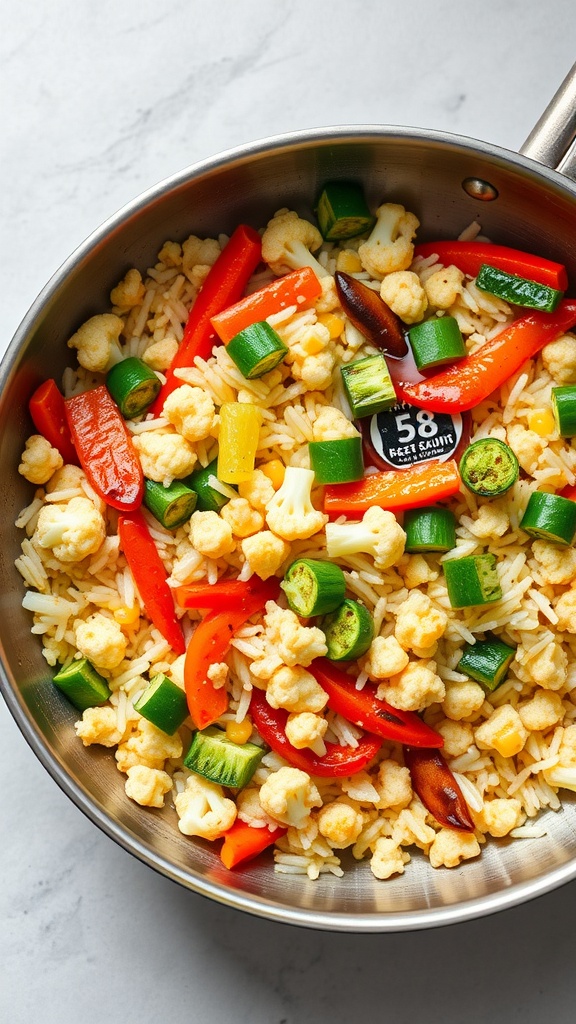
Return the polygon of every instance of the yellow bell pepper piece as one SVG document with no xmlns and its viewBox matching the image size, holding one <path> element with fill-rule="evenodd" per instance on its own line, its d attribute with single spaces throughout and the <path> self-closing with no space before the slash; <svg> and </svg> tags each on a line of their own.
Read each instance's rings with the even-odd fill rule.
<svg viewBox="0 0 576 1024">
<path fill-rule="evenodd" d="M 258 445 L 260 427 L 262 423 L 262 410 L 252 403 L 225 403 L 221 406 L 220 415 L 219 448 L 217 470 L 217 478 L 225 483 L 236 484 L 250 479 L 254 469 L 256 452 Z"/>
</svg>

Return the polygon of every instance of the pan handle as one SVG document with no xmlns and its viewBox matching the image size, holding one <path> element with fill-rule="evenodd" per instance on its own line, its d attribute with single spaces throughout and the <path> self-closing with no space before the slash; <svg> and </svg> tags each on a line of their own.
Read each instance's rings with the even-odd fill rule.
<svg viewBox="0 0 576 1024">
<path fill-rule="evenodd" d="M 520 148 L 520 153 L 562 173 L 576 181 L 576 63 L 566 77 L 528 137 Z"/>
</svg>

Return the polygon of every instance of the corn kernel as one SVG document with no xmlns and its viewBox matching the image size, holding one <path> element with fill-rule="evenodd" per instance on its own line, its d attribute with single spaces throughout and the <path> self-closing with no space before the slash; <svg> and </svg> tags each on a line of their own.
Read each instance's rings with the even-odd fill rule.
<svg viewBox="0 0 576 1024">
<path fill-rule="evenodd" d="M 326 313 L 318 316 L 318 322 L 327 328 L 331 339 L 334 340 L 342 334 L 345 325 L 343 319 L 331 313 Z"/>
<path fill-rule="evenodd" d="M 122 626 L 130 626 L 135 624 L 139 618 L 140 611 L 137 605 L 131 608 L 122 606 L 115 610 L 113 614 L 116 621 Z"/>
<path fill-rule="evenodd" d="M 304 352 L 308 355 L 315 355 L 324 349 L 325 343 L 322 339 L 312 334 L 305 339 L 305 340 L 301 342 L 301 346 Z"/>
<path fill-rule="evenodd" d="M 285 465 L 278 459 L 274 459 L 260 466 L 261 471 L 266 475 L 271 482 L 275 490 L 277 490 L 281 487 L 284 480 L 285 472 Z"/>
<path fill-rule="evenodd" d="M 555 430 L 555 421 L 552 411 L 548 409 L 540 409 L 532 411 L 528 419 L 528 425 L 530 429 L 541 437 L 549 437 Z"/>
<path fill-rule="evenodd" d="M 363 268 L 357 253 L 352 250 L 343 250 L 338 254 L 336 266 L 339 271 L 352 274 L 361 272 Z"/>
<path fill-rule="evenodd" d="M 252 726 L 248 720 L 244 718 L 243 722 L 229 721 L 226 724 L 226 737 L 232 742 L 241 745 L 249 741 L 252 731 Z"/>
<path fill-rule="evenodd" d="M 516 729 L 512 726 L 508 726 L 495 735 L 492 742 L 495 749 L 504 757 L 510 757 L 518 754 L 524 745 L 524 739 Z"/>
</svg>

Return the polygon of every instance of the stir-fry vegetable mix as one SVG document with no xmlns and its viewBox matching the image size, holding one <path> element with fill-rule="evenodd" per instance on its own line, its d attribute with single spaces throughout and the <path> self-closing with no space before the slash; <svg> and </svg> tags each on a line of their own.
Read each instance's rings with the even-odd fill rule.
<svg viewBox="0 0 576 1024">
<path fill-rule="evenodd" d="M 413 245 L 419 221 L 398 204 L 387 201 L 373 215 L 357 182 L 327 183 L 316 205 L 319 229 L 293 211 L 279 210 L 262 234 L 242 224 L 229 239 L 166 243 L 151 282 L 170 281 L 172 292 L 146 291 L 139 271 L 131 270 L 112 293 L 113 311 L 92 318 L 67 342 L 78 354 L 79 370 L 66 372 L 63 392 L 53 379 L 40 384 L 29 401 L 34 428 L 18 470 L 39 489 L 18 523 L 28 531 L 19 565 L 48 663 L 60 666 L 53 683 L 83 715 L 75 728 L 84 743 L 114 747 L 128 796 L 144 806 L 160 807 L 171 790 L 182 833 L 222 842 L 221 861 L 231 869 L 275 844 L 278 869 L 341 873 L 337 851 L 350 846 L 381 879 L 403 872 L 413 843 L 429 854 L 433 866 L 452 866 L 479 853 L 485 836 L 521 832 L 527 809 L 506 790 L 504 759 L 516 756 L 534 735 L 560 728 L 546 784 L 576 788 L 576 772 L 562 765 L 560 743 L 570 744 L 571 701 L 561 701 L 566 661 L 550 650 L 550 622 L 573 633 L 572 589 L 554 590 L 576 578 L 562 571 L 560 554 L 576 536 L 576 459 L 567 460 L 539 486 L 526 438 L 536 447 L 576 434 L 576 337 L 576 300 L 566 299 L 567 273 L 559 263 L 472 238 Z M 536 650 L 528 650 L 523 632 L 489 609 L 505 600 L 500 560 L 506 531 L 534 546 L 545 592 L 536 609 Z M 506 399 L 512 408 L 519 375 L 544 347 L 549 399 L 515 432 L 481 422 Z M 466 758 L 490 750 L 481 785 L 466 780 Z M 308 423 L 291 406 L 301 395 L 308 396 Z M 283 447 L 279 421 L 289 425 L 297 442 Z M 433 660 L 446 635 L 451 641 L 448 661 Z M 162 324 L 152 306 L 169 299 Z M 117 564 L 111 587 L 98 576 Z M 510 494 L 516 524 L 500 502 Z M 533 670 L 543 651 L 553 666 Z M 409 812 L 412 831 L 398 825 Z M 470 536 L 487 542 L 480 554 Z M 505 688 L 516 664 L 515 688 Z M 86 598 L 74 614 L 75 593 Z"/>
</svg>

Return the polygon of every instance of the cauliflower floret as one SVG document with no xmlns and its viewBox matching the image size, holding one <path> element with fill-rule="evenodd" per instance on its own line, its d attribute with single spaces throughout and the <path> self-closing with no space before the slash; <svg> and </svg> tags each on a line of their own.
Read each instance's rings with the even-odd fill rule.
<svg viewBox="0 0 576 1024">
<path fill-rule="evenodd" d="M 235 544 L 231 526 L 226 522 L 214 511 L 199 512 L 193 514 L 190 521 L 190 541 L 194 549 L 202 555 L 209 558 L 216 559 L 226 556 L 234 550 Z"/>
<path fill-rule="evenodd" d="M 547 445 L 547 440 L 531 430 L 525 428 L 519 424 L 513 424 L 507 428 L 508 443 L 516 456 L 521 467 L 527 474 L 533 474 L 537 468 L 538 460 Z"/>
<path fill-rule="evenodd" d="M 209 238 L 203 240 L 192 234 L 182 245 L 182 259 L 183 267 L 186 273 L 190 273 L 194 267 L 198 265 L 210 267 L 214 264 L 220 254 L 220 246 L 217 240 Z"/>
<path fill-rule="evenodd" d="M 52 447 L 48 441 L 41 435 L 31 435 L 26 442 L 25 449 L 22 454 L 18 472 L 30 482 L 37 485 L 46 484 L 53 474 L 63 466 L 63 460 L 58 450 Z"/>
<path fill-rule="evenodd" d="M 320 713 L 325 707 L 329 697 L 311 673 L 298 666 L 294 667 L 284 666 L 274 672 L 269 682 L 266 692 L 266 699 L 270 706 L 276 709 L 281 708 L 293 713 Z"/>
<path fill-rule="evenodd" d="M 246 787 L 238 793 L 236 800 L 238 818 L 253 827 L 275 829 L 277 824 L 265 811 L 260 802 L 259 789 L 252 787 Z"/>
<path fill-rule="evenodd" d="M 448 309 L 456 300 L 461 293 L 464 276 L 463 272 L 453 265 L 451 265 L 433 273 L 424 283 L 424 289 L 430 306 L 439 309 Z"/>
<path fill-rule="evenodd" d="M 546 584 L 558 585 L 570 583 L 576 575 L 576 549 L 561 547 L 544 540 L 536 540 L 532 547 L 532 552 L 539 566 L 540 574 Z"/>
<path fill-rule="evenodd" d="M 407 269 L 412 261 L 414 248 L 412 241 L 420 224 L 415 215 L 406 211 L 404 207 L 398 204 L 388 203 L 380 206 L 376 211 L 377 219 L 376 224 L 367 240 L 359 246 L 358 255 L 365 270 L 379 280 L 389 273 Z"/>
<path fill-rule="evenodd" d="M 82 741 L 84 745 L 98 744 L 107 747 L 115 747 L 122 739 L 124 734 L 118 729 L 116 709 L 108 705 L 97 707 L 91 707 L 84 710 L 81 720 L 75 723 L 76 734 Z"/>
<path fill-rule="evenodd" d="M 238 486 L 238 492 L 240 497 L 246 499 L 252 507 L 261 512 L 264 512 L 268 503 L 274 496 L 275 490 L 271 480 L 261 469 L 255 469 L 250 478 L 246 481 L 241 482 Z"/>
<path fill-rule="evenodd" d="M 337 292 L 334 278 L 331 276 L 322 276 L 320 282 L 322 290 L 321 295 L 315 300 L 315 308 L 318 314 L 323 314 L 328 313 L 335 309 L 339 304 L 339 297 Z M 327 271 L 322 268 L 325 275 L 327 275 Z"/>
<path fill-rule="evenodd" d="M 167 487 L 176 479 L 180 479 L 192 472 L 197 459 L 196 454 L 188 441 L 178 433 L 173 432 L 146 431 L 133 437 L 133 442 L 140 458 L 144 476 Z"/>
<path fill-rule="evenodd" d="M 436 834 L 434 829 L 427 822 L 430 813 L 416 796 L 406 808 L 401 809 L 393 826 L 392 837 L 396 843 L 405 846 L 415 845 L 426 852 L 430 844 L 434 839 Z"/>
<path fill-rule="evenodd" d="M 378 687 L 377 694 L 378 698 L 384 700 L 393 706 L 401 710 L 417 711 L 422 710 L 434 703 L 442 701 L 445 696 L 445 687 L 443 681 L 436 673 L 436 663 L 432 661 L 410 662 L 403 671 L 389 680 L 388 684 L 382 684 Z"/>
<path fill-rule="evenodd" d="M 326 746 L 323 739 L 328 727 L 328 721 L 321 716 L 310 712 L 291 713 L 288 717 L 285 728 L 286 735 L 290 743 L 297 749 L 309 748 L 320 757 L 326 753 Z"/>
<path fill-rule="evenodd" d="M 395 636 L 403 650 L 413 650 L 417 653 L 421 651 L 434 653 L 438 639 L 443 635 L 448 623 L 448 616 L 444 611 L 434 607 L 429 597 L 418 590 L 413 590 L 405 601 L 398 607 L 396 615 Z"/>
<path fill-rule="evenodd" d="M 78 562 L 99 550 L 106 536 L 106 528 L 104 519 L 93 503 L 86 497 L 75 497 L 66 503 L 56 503 L 43 506 L 39 513 L 35 535 L 36 541 L 40 547 L 51 550 L 56 558 L 62 562 Z"/>
<path fill-rule="evenodd" d="M 320 833 L 328 842 L 333 849 L 343 849 L 353 844 L 357 839 L 363 827 L 364 822 L 362 813 L 344 799 L 337 799 L 326 806 L 322 807 L 318 815 L 318 828 Z"/>
<path fill-rule="evenodd" d="M 169 267 L 179 267 L 182 263 L 182 248 L 179 243 L 171 241 L 166 241 L 163 245 L 158 254 L 158 261 Z"/>
<path fill-rule="evenodd" d="M 78 466 L 69 464 L 65 464 L 53 474 L 45 489 L 47 494 L 55 492 L 72 490 L 83 491 L 83 487 L 87 483 L 87 479 L 83 470 Z"/>
<path fill-rule="evenodd" d="M 369 649 L 364 669 L 370 678 L 376 680 L 387 679 L 403 671 L 408 664 L 409 658 L 394 636 L 385 637 L 379 636 L 373 640 Z"/>
<path fill-rule="evenodd" d="M 310 254 L 322 246 L 322 236 L 315 226 L 298 216 L 296 212 L 283 209 L 278 211 L 270 221 L 262 237 L 262 258 L 270 267 L 274 273 L 280 276 L 291 270 L 310 266 L 321 280 L 329 272 Z"/>
<path fill-rule="evenodd" d="M 331 384 L 333 371 L 335 363 L 335 354 L 330 350 L 325 350 L 316 354 L 307 356 L 302 360 L 295 360 L 292 364 L 292 374 L 296 380 L 301 380 L 307 385 L 308 389 L 321 391 L 326 389 Z"/>
<path fill-rule="evenodd" d="M 559 762 L 551 768 L 544 770 L 543 775 L 548 784 L 552 786 L 576 791 L 576 724 L 564 729 L 562 740 L 559 750 Z"/>
<path fill-rule="evenodd" d="M 481 832 L 485 832 L 496 838 L 500 838 L 509 834 L 511 830 L 524 824 L 525 818 L 520 801 L 514 798 L 496 798 L 485 802 L 482 811 L 474 814 L 475 823 Z"/>
<path fill-rule="evenodd" d="M 262 514 L 251 506 L 247 499 L 239 497 L 229 501 L 222 509 L 220 513 L 222 519 L 229 524 L 235 537 L 245 538 L 253 535 L 259 532 L 262 528 L 264 522 L 264 518 Z"/>
<path fill-rule="evenodd" d="M 140 273 L 136 268 L 131 268 L 115 288 L 110 292 L 110 300 L 113 306 L 119 307 L 125 309 L 129 309 L 143 302 L 146 290 Z"/>
<path fill-rule="evenodd" d="M 260 789 L 260 801 L 263 808 L 274 820 L 283 824 L 297 828 L 303 828 L 309 819 L 311 810 L 322 805 L 322 800 L 317 788 L 307 773 L 296 768 L 290 767 L 282 767 L 277 771 L 270 774 Z"/>
<path fill-rule="evenodd" d="M 175 428 L 177 432 L 190 442 L 202 440 L 208 437 L 214 425 L 215 417 L 215 409 L 214 404 L 208 393 L 201 388 L 184 384 L 172 392 L 165 400 L 163 408 L 163 414 Z"/>
<path fill-rule="evenodd" d="M 410 772 L 408 768 L 401 766 L 391 759 L 382 761 L 379 767 L 376 787 L 378 794 L 378 802 L 376 806 L 380 809 L 392 808 L 399 810 L 410 805 L 413 795 Z"/>
<path fill-rule="evenodd" d="M 159 808 L 164 807 L 164 797 L 172 788 L 172 779 L 166 772 L 139 764 L 129 768 L 127 772 L 127 779 L 125 783 L 125 789 L 126 795 L 140 805 Z"/>
<path fill-rule="evenodd" d="M 442 703 L 442 709 L 447 718 L 454 721 L 468 718 L 476 714 L 484 704 L 485 696 L 484 690 L 477 682 L 467 681 L 450 683 L 447 688 L 445 697 Z"/>
<path fill-rule="evenodd" d="M 380 290 L 381 297 L 398 317 L 406 324 L 413 324 L 421 320 L 428 306 L 426 293 L 417 275 L 409 270 L 400 270 L 387 275 L 382 282 Z"/>
<path fill-rule="evenodd" d="M 327 441 L 359 436 L 359 432 L 351 421 L 339 409 L 329 406 L 324 406 L 320 410 L 312 426 L 314 441 Z"/>
<path fill-rule="evenodd" d="M 315 477 L 313 470 L 289 466 L 286 469 L 283 483 L 266 506 L 266 522 L 272 531 L 285 540 L 307 539 L 322 529 L 329 517 L 314 508 L 311 501 L 311 490 Z"/>
<path fill-rule="evenodd" d="M 436 730 L 443 736 L 444 742 L 443 753 L 449 757 L 458 757 L 467 752 L 474 742 L 473 731 L 471 724 L 447 719 L 435 726 Z"/>
<path fill-rule="evenodd" d="M 253 573 L 265 580 L 276 573 L 290 553 L 290 545 L 270 531 L 265 530 L 241 541 L 241 549 Z"/>
<path fill-rule="evenodd" d="M 508 515 L 502 507 L 498 506 L 496 502 L 491 502 L 480 506 L 477 518 L 469 527 L 470 532 L 479 539 L 484 539 L 490 537 L 500 537 L 504 535 L 508 529 L 510 524 Z"/>
<path fill-rule="evenodd" d="M 405 865 L 410 862 L 410 855 L 405 851 L 391 838 L 381 836 L 376 841 L 370 863 L 371 870 L 375 877 L 382 880 L 388 879 L 395 874 L 403 874 Z"/>
<path fill-rule="evenodd" d="M 545 648 L 523 665 L 518 667 L 518 674 L 524 681 L 529 680 L 550 691 L 559 690 L 566 684 L 568 665 L 567 653 L 563 650 L 562 646 L 552 640 Z"/>
<path fill-rule="evenodd" d="M 509 704 L 503 704 L 494 711 L 487 720 L 475 729 L 475 741 L 479 749 L 494 749 L 504 757 L 512 757 L 522 750 L 528 737 L 528 732 L 525 728 L 519 715 L 515 708 Z"/>
<path fill-rule="evenodd" d="M 537 690 L 532 699 L 520 704 L 517 710 L 524 727 L 530 731 L 539 731 L 546 730 L 559 722 L 564 717 L 564 710 L 561 698 L 557 692 Z"/>
<path fill-rule="evenodd" d="M 177 733 L 171 736 L 163 732 L 146 719 L 142 718 L 138 721 L 136 731 L 119 745 L 115 755 L 118 769 L 125 774 L 132 766 L 139 765 L 158 770 L 162 770 L 167 759 L 179 758 L 182 753 L 182 741 Z"/>
<path fill-rule="evenodd" d="M 404 556 L 397 567 L 399 572 L 403 579 L 405 584 L 408 589 L 413 589 L 429 582 L 435 581 L 438 577 L 438 571 L 432 568 L 421 553 L 412 555 Z"/>
<path fill-rule="evenodd" d="M 152 370 L 161 372 L 166 370 L 170 367 L 179 347 L 178 342 L 174 337 L 167 336 L 163 339 L 152 344 L 143 352 L 142 359 Z"/>
<path fill-rule="evenodd" d="M 561 595 L 555 605 L 555 611 L 558 617 L 557 630 L 563 632 L 576 633 L 576 589 L 572 589 Z"/>
<path fill-rule="evenodd" d="M 543 362 L 545 367 L 556 382 L 561 385 L 576 383 L 576 336 L 567 332 L 555 341 L 545 346 L 542 351 Z"/>
<path fill-rule="evenodd" d="M 370 554 L 374 559 L 375 567 L 382 570 L 389 568 L 401 558 L 404 552 L 406 536 L 392 512 L 373 506 L 366 511 L 361 522 L 347 522 L 343 524 L 326 523 L 326 538 L 327 552 L 330 558 L 340 558 L 349 554 L 362 553 Z"/>
<path fill-rule="evenodd" d="M 285 665 L 307 667 L 315 658 L 324 656 L 327 651 L 324 633 L 316 626 L 309 627 L 302 625 L 295 613 L 289 609 L 282 609 L 273 600 L 266 603 L 266 612 L 264 619 L 266 629 L 264 636 L 265 642 L 276 647 L 279 655 Z"/>
<path fill-rule="evenodd" d="M 233 825 L 237 815 L 236 807 L 233 801 L 225 797 L 222 787 L 197 775 L 191 775 L 187 780 L 185 789 L 174 797 L 174 803 L 179 820 L 178 825 L 180 831 L 186 836 L 198 836 L 211 841 L 221 838 Z"/>
<path fill-rule="evenodd" d="M 119 338 L 124 325 L 122 319 L 115 315 L 106 313 L 94 316 L 84 323 L 74 335 L 67 342 L 68 348 L 77 348 L 77 355 L 79 364 L 90 372 L 104 372 L 112 365 L 122 359 L 122 354 L 119 344 Z"/>
<path fill-rule="evenodd" d="M 442 828 L 436 835 L 429 851 L 430 865 L 435 868 L 443 866 L 450 868 L 458 866 L 462 860 L 470 859 L 477 856 L 481 852 L 479 842 L 473 834 L 460 832 L 447 828 Z"/>
<path fill-rule="evenodd" d="M 77 620 L 75 624 L 75 641 L 77 649 L 97 668 L 108 669 L 114 669 L 120 664 L 125 656 L 128 642 L 120 626 L 115 619 L 108 617 L 97 611 L 86 620 Z"/>
</svg>

